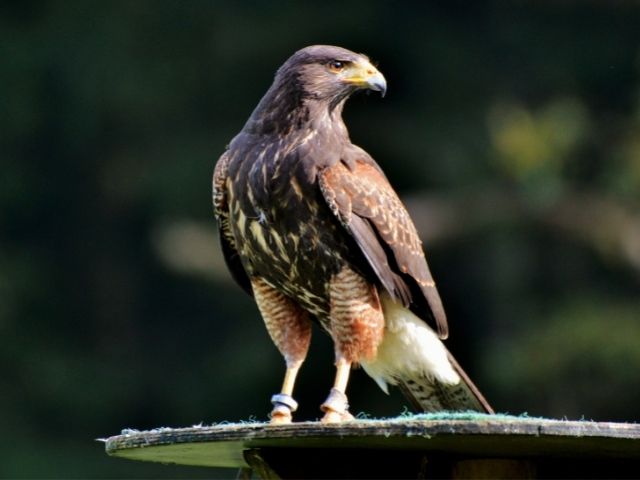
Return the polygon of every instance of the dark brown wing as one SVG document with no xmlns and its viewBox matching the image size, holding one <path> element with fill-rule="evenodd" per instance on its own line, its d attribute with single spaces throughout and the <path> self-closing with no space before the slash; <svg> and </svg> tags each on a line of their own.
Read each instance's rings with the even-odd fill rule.
<svg viewBox="0 0 640 480">
<path fill-rule="evenodd" d="M 229 160 L 228 152 L 225 152 L 220 158 L 216 164 L 213 177 L 213 206 L 214 214 L 218 222 L 220 242 L 224 258 L 228 268 L 233 278 L 249 295 L 253 295 L 251 283 L 241 263 L 235 244 L 235 240 L 229 224 L 229 207 L 227 187 L 227 176 Z"/>
<path fill-rule="evenodd" d="M 349 168 L 341 161 L 323 170 L 319 176 L 319 183 L 325 199 L 331 209 L 354 238 L 383 286 L 392 296 L 425 320 L 433 320 L 441 339 L 448 336 L 447 322 L 442 303 L 425 258 L 417 231 L 406 209 L 384 175 L 373 161 L 367 158 L 349 163 Z"/>
</svg>

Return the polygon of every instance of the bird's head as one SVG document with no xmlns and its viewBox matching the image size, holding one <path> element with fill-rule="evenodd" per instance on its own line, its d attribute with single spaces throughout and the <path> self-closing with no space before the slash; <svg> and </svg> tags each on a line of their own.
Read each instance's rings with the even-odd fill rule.
<svg viewBox="0 0 640 480">
<path fill-rule="evenodd" d="M 342 107 L 346 99 L 357 90 L 366 89 L 380 92 L 383 96 L 386 91 L 386 80 L 366 56 L 335 46 L 316 45 L 304 48 L 296 52 L 278 69 L 273 83 L 254 111 L 243 130 L 253 133 L 273 133 L 286 134 L 290 132 L 303 130 L 313 124 L 317 126 L 329 119 L 330 125 L 347 135 L 346 130 L 340 118 Z"/>
<path fill-rule="evenodd" d="M 386 89 L 386 81 L 384 77 L 365 55 L 355 53 L 346 49 L 334 46 L 316 45 L 301 49 L 289 58 L 278 71 L 275 79 L 286 84 L 297 83 L 307 96 L 335 104 L 345 99 L 354 92 L 360 89 L 367 89 L 380 92 L 384 96 Z"/>
</svg>

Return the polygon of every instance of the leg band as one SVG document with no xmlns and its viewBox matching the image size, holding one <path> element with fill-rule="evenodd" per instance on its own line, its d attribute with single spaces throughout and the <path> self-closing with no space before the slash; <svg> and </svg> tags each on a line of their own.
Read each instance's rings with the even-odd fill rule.
<svg viewBox="0 0 640 480">
<path fill-rule="evenodd" d="M 298 404 L 290 395 L 279 393 L 281 394 L 276 394 L 271 397 L 271 402 L 274 406 L 274 413 L 276 410 L 281 411 L 286 408 L 287 412 L 294 412 L 298 409 Z"/>
<path fill-rule="evenodd" d="M 334 388 L 332 388 L 329 395 L 325 401 L 321 406 L 321 410 L 325 412 L 332 411 L 342 414 L 348 413 L 348 408 L 349 408 L 347 396 L 342 392 Z"/>
</svg>

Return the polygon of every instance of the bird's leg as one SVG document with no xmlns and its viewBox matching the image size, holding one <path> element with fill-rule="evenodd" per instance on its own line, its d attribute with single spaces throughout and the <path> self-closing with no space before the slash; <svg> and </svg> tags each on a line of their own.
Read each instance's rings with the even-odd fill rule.
<svg viewBox="0 0 640 480">
<path fill-rule="evenodd" d="M 271 424 L 277 424 L 290 423 L 292 419 L 292 413 L 296 411 L 298 406 L 297 402 L 292 397 L 295 381 L 302 362 L 298 362 L 295 366 L 287 366 L 281 392 L 272 396 L 271 401 L 274 407 L 271 413 Z"/>
<path fill-rule="evenodd" d="M 321 406 L 321 410 L 326 413 L 322 419 L 322 423 L 335 423 L 347 420 L 352 420 L 353 416 L 348 411 L 348 400 L 346 394 L 346 389 L 348 382 L 351 366 L 352 363 L 341 357 L 336 361 L 336 375 L 333 388 L 331 390 L 329 395 L 325 401 Z"/>
<path fill-rule="evenodd" d="M 361 360 L 374 358 L 383 335 L 384 325 L 384 317 L 376 288 L 364 278 L 346 265 L 341 271 L 332 276 L 329 286 L 330 306 L 330 323 L 329 328 L 334 344 L 336 356 L 336 375 L 334 385 L 327 399 L 321 407 L 325 413 L 322 423 L 331 423 L 354 419 L 348 411 L 346 391 L 351 365 L 356 364 Z"/>
<path fill-rule="evenodd" d="M 307 314 L 297 303 L 259 278 L 253 278 L 251 282 L 255 299 L 271 338 L 285 359 L 287 367 L 281 391 L 279 394 L 273 395 L 271 401 L 274 407 L 271 413 L 271 424 L 291 423 L 293 413 L 297 408 L 297 403 L 292 396 L 296 376 L 305 358 L 309 347 L 311 335 L 311 324 Z"/>
</svg>

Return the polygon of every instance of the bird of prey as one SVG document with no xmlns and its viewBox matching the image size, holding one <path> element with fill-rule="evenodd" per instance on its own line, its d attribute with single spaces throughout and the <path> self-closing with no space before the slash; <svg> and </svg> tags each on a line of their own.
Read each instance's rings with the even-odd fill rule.
<svg viewBox="0 0 640 480">
<path fill-rule="evenodd" d="M 272 397 L 271 423 L 289 423 L 298 405 L 292 396 L 295 380 L 309 348 L 313 320 L 332 337 L 335 348 L 336 382 L 321 407 L 325 424 L 351 419 L 346 392 L 351 367 L 360 364 L 386 393 L 389 385 L 398 385 L 414 406 L 426 411 L 449 410 L 474 410 L 491 413 L 492 409 L 440 340 L 449 335 L 446 317 L 414 224 L 380 167 L 363 149 L 351 143 L 342 115 L 345 102 L 353 93 L 364 88 L 385 94 L 387 81 L 367 57 L 337 46 L 315 45 L 296 51 L 277 71 L 274 82 L 216 164 L 213 179 L 213 209 L 218 222 L 223 255 L 235 281 L 254 297 L 269 334 L 286 361 L 286 371 L 281 391 Z"/>
</svg>

